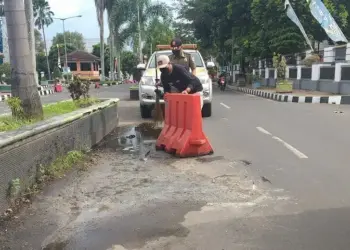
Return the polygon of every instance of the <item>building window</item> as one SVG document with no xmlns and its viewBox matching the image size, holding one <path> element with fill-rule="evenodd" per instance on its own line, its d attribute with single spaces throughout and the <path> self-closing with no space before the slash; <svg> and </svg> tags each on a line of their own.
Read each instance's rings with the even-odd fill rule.
<svg viewBox="0 0 350 250">
<path fill-rule="evenodd" d="M 68 67 L 69 67 L 71 71 L 77 71 L 77 63 L 71 63 L 73 62 L 69 63 L 68 62 Z"/>
<path fill-rule="evenodd" d="M 80 67 L 81 65 L 81 71 L 91 71 L 91 63 L 81 63 Z"/>
</svg>

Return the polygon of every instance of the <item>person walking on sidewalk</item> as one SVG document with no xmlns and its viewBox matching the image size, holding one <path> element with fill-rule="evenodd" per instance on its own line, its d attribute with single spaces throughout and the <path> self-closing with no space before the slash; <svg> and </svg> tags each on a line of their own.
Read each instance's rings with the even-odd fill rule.
<svg viewBox="0 0 350 250">
<path fill-rule="evenodd" d="M 193 75 L 196 75 L 196 65 L 190 54 L 184 52 L 182 46 L 182 41 L 179 39 L 176 38 L 172 40 L 170 45 L 172 50 L 172 52 L 173 54 L 169 56 L 170 60 L 173 64 L 177 64 L 182 65 L 188 70 L 191 69 Z"/>
<path fill-rule="evenodd" d="M 195 94 L 200 96 L 201 104 L 201 109 L 203 106 L 203 87 L 199 79 L 188 71 L 184 66 L 172 63 L 167 55 L 160 55 L 157 59 L 157 65 L 160 71 L 161 71 L 161 75 L 160 79 L 165 93 L 174 93 L 191 94 Z"/>
</svg>

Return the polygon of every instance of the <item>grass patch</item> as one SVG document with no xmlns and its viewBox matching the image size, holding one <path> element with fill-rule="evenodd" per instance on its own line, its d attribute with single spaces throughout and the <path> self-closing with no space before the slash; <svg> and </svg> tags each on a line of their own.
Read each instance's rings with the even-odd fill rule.
<svg viewBox="0 0 350 250">
<path fill-rule="evenodd" d="M 139 86 L 137 85 L 133 85 L 129 87 L 129 90 L 138 90 L 139 88 Z"/>
<path fill-rule="evenodd" d="M 87 99 L 82 99 L 75 101 L 68 101 L 60 102 L 52 104 L 43 105 L 44 119 L 51 118 L 58 115 L 66 114 L 72 112 L 81 108 L 87 107 L 94 104 L 99 102 L 99 99 L 89 98 Z M 6 116 L 0 116 L 0 132 L 2 132 L 14 130 L 26 125 L 29 125 L 39 121 L 40 120 L 31 120 L 21 119 L 15 118 L 10 115 Z"/>
<path fill-rule="evenodd" d="M 60 177 L 66 172 L 72 168 L 76 165 L 80 163 L 85 159 L 85 155 L 83 152 L 79 151 L 71 151 L 66 155 L 58 158 L 49 166 L 41 170 L 42 176 L 45 179 L 54 179 Z"/>
<path fill-rule="evenodd" d="M 88 155 L 81 151 L 69 151 L 66 155 L 59 157 L 48 166 L 38 166 L 35 175 L 27 177 L 33 181 L 28 187 L 21 179 L 17 178 L 10 181 L 8 185 L 7 194 L 7 199 L 9 203 L 9 207 L 3 217 L 0 214 L 0 223 L 3 218 L 8 218 L 17 213 L 23 204 L 29 203 L 33 196 L 34 196 L 50 181 L 63 177 L 65 173 L 77 166 L 78 166 L 77 171 L 85 171 L 87 166 L 83 163 L 88 159 Z"/>
</svg>

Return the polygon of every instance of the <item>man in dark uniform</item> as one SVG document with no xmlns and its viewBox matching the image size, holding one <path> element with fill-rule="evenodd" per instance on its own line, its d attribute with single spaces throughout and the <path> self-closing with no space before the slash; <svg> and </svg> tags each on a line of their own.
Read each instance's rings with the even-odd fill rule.
<svg viewBox="0 0 350 250">
<path fill-rule="evenodd" d="M 192 58 L 193 57 L 189 54 L 184 52 L 182 46 L 182 41 L 179 39 L 173 39 L 171 42 L 171 48 L 173 53 L 174 54 L 169 56 L 171 63 L 175 64 L 179 64 L 184 66 L 187 70 L 191 69 L 193 75 L 196 75 L 196 65 Z"/>
</svg>

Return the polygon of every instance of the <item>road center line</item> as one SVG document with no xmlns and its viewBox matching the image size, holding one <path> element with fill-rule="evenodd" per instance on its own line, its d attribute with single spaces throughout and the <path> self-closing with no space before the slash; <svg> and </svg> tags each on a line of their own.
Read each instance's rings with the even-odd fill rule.
<svg viewBox="0 0 350 250">
<path fill-rule="evenodd" d="M 274 136 L 272 138 L 280 142 L 288 149 L 298 157 L 301 159 L 307 159 L 308 157 L 304 154 L 289 144 L 278 137 Z"/>
<path fill-rule="evenodd" d="M 257 130 L 263 133 L 268 135 L 272 135 L 272 134 L 263 128 L 261 127 L 256 127 Z"/>
<path fill-rule="evenodd" d="M 221 102 L 220 105 L 221 105 L 226 108 L 228 109 L 232 108 L 227 105 Z"/>
<path fill-rule="evenodd" d="M 299 158 L 302 159 L 307 159 L 308 157 L 297 149 L 291 145 L 281 139 L 281 138 L 274 136 L 268 131 L 261 127 L 256 127 L 257 130 L 262 133 L 268 135 L 272 136 L 273 139 L 281 143 L 289 150 Z"/>
</svg>

